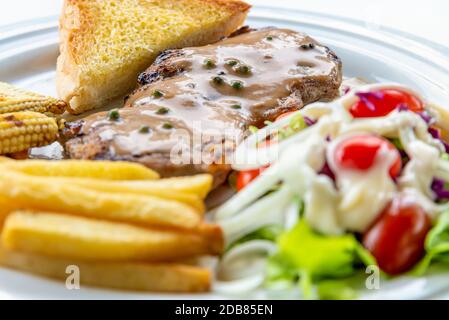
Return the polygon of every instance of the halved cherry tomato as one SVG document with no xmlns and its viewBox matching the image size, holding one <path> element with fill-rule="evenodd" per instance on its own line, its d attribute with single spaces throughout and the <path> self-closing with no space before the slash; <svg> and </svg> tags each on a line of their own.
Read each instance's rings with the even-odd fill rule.
<svg viewBox="0 0 449 320">
<path fill-rule="evenodd" d="M 362 171 L 367 170 L 372 167 L 380 150 L 385 149 L 391 151 L 394 155 L 394 161 L 389 171 L 391 177 L 394 178 L 398 176 L 401 170 L 402 164 L 400 154 L 393 144 L 391 144 L 387 139 L 372 135 L 362 135 L 351 137 L 341 142 L 335 150 L 334 159 L 338 166 L 345 169 L 359 170 Z"/>
<path fill-rule="evenodd" d="M 282 119 L 287 117 L 293 113 L 298 112 L 296 111 L 289 111 L 291 112 L 286 112 L 278 116 L 275 121 L 278 121 Z"/>
<path fill-rule="evenodd" d="M 393 200 L 370 229 L 363 235 L 363 244 L 375 257 L 380 268 L 387 273 L 394 275 L 408 271 L 421 259 L 424 254 L 424 244 L 426 236 L 432 226 L 430 219 L 422 207 L 415 203 L 410 199 L 400 197 Z"/>
<path fill-rule="evenodd" d="M 424 104 L 419 98 L 407 92 L 397 89 L 386 89 L 365 93 L 359 93 L 359 101 L 352 106 L 349 110 L 353 117 L 358 118 L 386 116 L 394 110 L 401 106 L 405 106 L 410 110 L 414 112 L 420 112 L 424 111 Z"/>
<path fill-rule="evenodd" d="M 236 187 L 237 185 L 237 190 L 240 191 L 244 188 L 260 175 L 263 171 L 264 171 L 269 167 L 261 167 L 263 168 L 252 170 L 242 171 L 238 173 Z"/>
</svg>

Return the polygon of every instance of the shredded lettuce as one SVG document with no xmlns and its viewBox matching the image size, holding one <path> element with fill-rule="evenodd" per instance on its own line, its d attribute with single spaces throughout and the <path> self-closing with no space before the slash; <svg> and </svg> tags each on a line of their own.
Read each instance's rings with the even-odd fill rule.
<svg viewBox="0 0 449 320">
<path fill-rule="evenodd" d="M 397 149 L 401 151 L 405 150 L 404 149 L 404 148 L 399 138 L 394 138 L 390 139 L 390 141 L 396 148 Z"/>
<path fill-rule="evenodd" d="M 249 126 L 249 128 L 248 128 L 251 133 L 253 134 L 257 133 L 259 129 L 255 126 L 251 126 L 253 125 Z"/>
<path fill-rule="evenodd" d="M 288 126 L 284 128 L 279 131 L 279 136 L 281 140 L 284 140 L 290 137 L 308 127 L 305 120 L 303 116 L 299 113 L 295 115 L 294 115 L 292 119 L 290 121 Z"/>
<path fill-rule="evenodd" d="M 313 295 L 313 284 L 317 283 L 321 280 L 345 278 L 354 274 L 358 265 L 376 265 L 375 259 L 366 251 L 352 234 L 340 236 L 327 236 L 316 233 L 307 224 L 303 219 L 292 229 L 288 232 L 281 235 L 278 239 L 278 252 L 268 260 L 267 278 L 269 282 L 282 281 L 288 281 L 297 282 L 298 280 L 305 298 L 311 298 Z"/>
<path fill-rule="evenodd" d="M 429 233 L 426 238 L 425 245 L 426 254 L 420 263 L 416 266 L 412 272 L 412 274 L 417 275 L 421 275 L 427 271 L 431 262 L 436 261 L 440 262 L 449 263 L 449 211 L 445 211 L 440 216 L 437 223 Z"/>
<path fill-rule="evenodd" d="M 283 230 L 281 226 L 273 225 L 269 226 L 263 227 L 253 232 L 246 235 L 242 238 L 234 242 L 230 245 L 229 244 L 228 250 L 231 249 L 236 246 L 249 241 L 256 240 L 266 240 L 274 242 L 276 242 L 276 240 Z"/>
</svg>

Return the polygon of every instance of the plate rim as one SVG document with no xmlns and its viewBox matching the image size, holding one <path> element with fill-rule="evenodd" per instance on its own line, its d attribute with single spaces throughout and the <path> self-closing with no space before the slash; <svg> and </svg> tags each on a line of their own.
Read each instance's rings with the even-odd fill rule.
<svg viewBox="0 0 449 320">
<path fill-rule="evenodd" d="M 365 29 L 371 32 L 380 32 L 389 36 L 394 39 L 397 38 L 421 46 L 423 45 L 436 54 L 446 59 L 448 64 L 445 72 L 449 74 L 449 61 L 446 56 L 449 56 L 449 47 L 427 39 L 393 28 L 383 26 L 378 30 L 369 30 L 364 22 L 358 19 L 342 17 L 338 15 L 326 14 L 303 10 L 295 9 L 278 8 L 270 6 L 262 6 L 258 5 L 253 8 L 253 12 L 249 14 L 249 18 L 268 18 L 267 14 L 271 14 L 278 18 L 288 13 L 290 15 L 296 15 L 283 20 L 298 21 L 298 16 L 304 15 L 319 19 L 325 19 L 331 21 L 337 20 L 349 26 L 354 25 L 363 30 Z M 57 31 L 59 19 L 57 15 L 51 15 L 46 17 L 24 20 L 20 22 L 6 25 L 0 27 L 0 48 L 4 45 L 13 42 Z M 216 299 L 218 295 L 222 299 L 219 293 L 210 292 L 210 293 L 194 295 L 170 294 L 164 294 L 151 292 L 143 293 L 94 288 L 96 292 L 90 295 L 101 295 L 102 292 L 109 293 L 112 298 L 129 299 L 137 298 L 144 299 Z M 30 297 L 26 294 L 17 294 L 18 299 L 24 298 L 29 299 Z M 448 292 L 449 287 L 444 291 Z M 92 287 L 84 286 L 89 289 Z M 432 296 L 439 293 L 435 292 Z M 70 299 L 69 296 L 64 299 Z"/>
<path fill-rule="evenodd" d="M 250 18 L 255 18 L 260 11 L 268 11 L 272 14 L 277 14 L 282 13 L 291 15 L 292 13 L 316 18 L 343 22 L 350 25 L 360 27 L 369 30 L 371 29 L 366 27 L 367 23 L 360 19 L 342 16 L 335 14 L 324 13 L 294 8 L 290 9 L 285 7 L 281 8 L 267 5 L 254 5 L 248 16 Z M 0 37 L 0 43 L 9 38 L 22 34 L 37 32 L 36 27 L 38 27 L 40 32 L 45 29 L 59 27 L 59 15 L 49 15 L 44 17 L 23 20 L 18 22 L 2 25 L 0 29 L 3 33 Z M 374 31 L 385 33 L 393 37 L 404 39 L 417 43 L 421 43 L 425 46 L 434 50 L 445 56 L 449 56 L 449 46 L 421 36 L 392 27 L 375 24 L 378 29 Z M 31 26 L 34 30 L 30 30 Z"/>
</svg>

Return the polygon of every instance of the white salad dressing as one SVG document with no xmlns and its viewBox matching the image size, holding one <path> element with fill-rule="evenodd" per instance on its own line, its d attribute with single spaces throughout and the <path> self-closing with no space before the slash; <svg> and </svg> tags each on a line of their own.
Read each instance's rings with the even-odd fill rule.
<svg viewBox="0 0 449 320">
<path fill-rule="evenodd" d="M 337 207 L 339 198 L 332 181 L 328 176 L 317 176 L 311 183 L 308 192 L 306 192 L 304 196 L 305 212 L 304 211 L 305 218 L 313 228 L 332 234 L 339 234 L 344 232 L 337 214 L 338 209 Z"/>
<path fill-rule="evenodd" d="M 238 221 L 242 214 L 258 202 L 251 204 L 282 181 L 282 186 L 277 192 L 288 193 L 303 200 L 305 207 L 305 217 L 309 224 L 317 230 L 326 234 L 339 234 L 345 231 L 364 232 L 380 214 L 394 195 L 406 189 L 412 189 L 432 201 L 431 181 L 436 174 L 441 153 L 444 147 L 428 133 L 426 123 L 419 115 L 409 111 L 395 111 L 385 117 L 354 119 L 347 110 L 358 98 L 353 91 L 337 100 L 329 103 L 317 103 L 307 106 L 298 112 L 319 121 L 315 124 L 264 151 L 260 158 L 256 146 L 258 141 L 263 141 L 272 131 L 287 126 L 294 115 L 283 119 L 261 130 L 246 140 L 236 151 L 236 170 L 254 169 L 263 165 L 272 165 L 264 173 L 237 195 L 217 210 L 216 218 L 224 227 L 225 234 L 231 233 L 233 239 L 243 235 L 240 231 L 257 230 L 254 227 L 239 225 Z M 334 147 L 341 141 L 349 136 L 375 134 L 391 138 L 399 138 L 411 160 L 407 165 L 397 185 L 388 174 L 396 155 L 388 149 L 379 151 L 374 167 L 362 172 L 346 171 L 338 167 L 333 160 Z M 326 158 L 337 177 L 337 189 L 329 179 L 318 173 Z M 384 89 L 395 88 L 417 94 L 402 86 L 377 84 L 362 87 L 357 91 L 362 92 Z M 271 205 L 275 208 L 286 207 L 286 203 L 265 203 L 265 208 Z M 227 229 L 227 219 L 232 219 L 237 228 L 231 230 Z M 439 208 L 435 205 L 429 215 L 434 216 Z M 259 228 L 261 223 L 255 223 Z"/>
<path fill-rule="evenodd" d="M 350 170 L 343 168 L 337 164 L 334 157 L 336 148 L 346 139 L 352 135 L 345 135 L 334 140 L 329 146 L 327 150 L 327 158 L 331 169 L 336 175 L 336 181 L 339 192 L 339 200 L 335 205 L 335 213 L 341 229 L 350 231 L 361 232 L 365 231 L 374 221 L 382 210 L 392 198 L 396 190 L 396 185 L 390 176 L 389 171 L 395 160 L 395 153 L 385 147 L 378 151 L 377 156 L 373 165 L 369 170 L 359 171 Z M 317 231 L 326 232 L 322 227 L 318 226 Z"/>
<path fill-rule="evenodd" d="M 222 227 L 228 244 L 266 225 L 285 222 L 285 216 L 290 203 L 300 198 L 304 204 L 304 219 L 316 230 L 325 234 L 339 234 L 349 231 L 363 233 L 373 223 L 394 196 L 400 194 L 409 197 L 424 208 L 433 219 L 443 210 L 443 206 L 435 203 L 431 185 L 433 177 L 449 180 L 449 162 L 441 159 L 444 149 L 443 144 L 428 133 L 428 126 L 421 116 L 410 111 L 395 111 L 384 117 L 354 119 L 347 110 L 359 99 L 355 92 L 367 92 L 384 89 L 399 89 L 420 96 L 404 86 L 392 84 L 378 84 L 361 87 L 332 102 L 311 104 L 301 110 L 266 127 L 251 136 L 238 147 L 235 154 L 235 170 L 248 170 L 270 165 L 260 176 L 216 211 L 215 218 Z M 371 134 L 399 139 L 410 159 L 396 182 L 390 177 L 390 170 L 395 160 L 395 152 L 386 148 L 381 149 L 377 154 L 374 164 L 370 169 L 362 172 L 349 171 L 339 167 L 334 160 L 334 149 L 342 140 L 352 136 L 367 135 Z M 314 125 L 307 128 L 259 153 L 257 147 L 257 143 L 264 140 L 276 130 L 286 127 L 297 113 L 301 114 L 317 121 Z M 328 177 L 319 173 L 326 160 L 336 176 L 336 184 Z M 438 117 L 438 110 L 431 109 L 438 123 L 445 122 L 445 118 Z M 292 226 L 284 224 L 285 229 Z"/>
<path fill-rule="evenodd" d="M 399 189 L 414 189 L 431 198 L 433 196 L 429 186 L 430 186 L 435 175 L 440 158 L 440 154 L 436 148 L 428 145 L 423 142 L 418 140 L 413 140 L 406 147 L 406 151 L 410 158 L 409 162 L 404 169 L 399 181 Z"/>
</svg>

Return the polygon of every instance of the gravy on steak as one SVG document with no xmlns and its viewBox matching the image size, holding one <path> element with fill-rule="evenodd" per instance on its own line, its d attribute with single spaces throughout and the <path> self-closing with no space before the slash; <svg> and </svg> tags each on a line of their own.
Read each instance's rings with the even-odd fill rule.
<svg viewBox="0 0 449 320">
<path fill-rule="evenodd" d="M 105 112 L 92 115 L 78 123 L 69 124 L 69 128 L 77 128 L 76 137 L 67 142 L 66 149 L 71 158 L 124 160 L 140 162 L 160 172 L 162 176 L 184 175 L 205 172 L 214 174 L 218 185 L 224 180 L 231 167 L 224 160 L 225 154 L 232 153 L 237 143 L 244 137 L 249 126 L 262 126 L 265 120 L 273 120 L 282 113 L 299 109 L 306 104 L 320 100 L 329 100 L 337 97 L 342 79 L 341 62 L 332 51 L 308 36 L 291 30 L 270 28 L 241 34 L 204 47 L 169 50 L 161 54 L 152 66 L 139 76 L 139 87 L 126 101 L 125 107 L 119 110 L 119 119 L 111 120 Z M 173 161 L 173 151 L 187 150 L 187 161 L 180 163 Z"/>
</svg>

